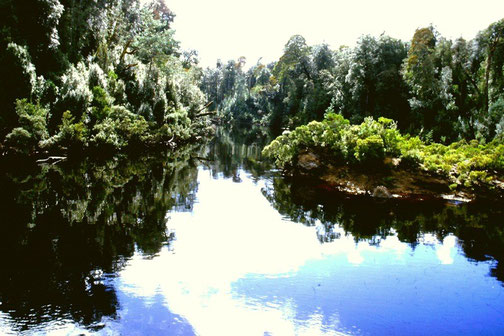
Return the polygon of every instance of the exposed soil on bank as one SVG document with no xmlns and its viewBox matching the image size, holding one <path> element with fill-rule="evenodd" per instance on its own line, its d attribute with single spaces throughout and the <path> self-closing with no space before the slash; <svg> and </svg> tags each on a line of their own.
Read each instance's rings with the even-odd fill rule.
<svg viewBox="0 0 504 336">
<path fill-rule="evenodd" d="M 437 199 L 461 202 L 469 202 L 477 199 L 504 200 L 504 183 L 497 183 L 494 191 L 487 188 L 457 188 L 456 192 L 449 188 L 450 181 L 446 178 L 416 169 L 412 169 L 402 166 L 398 159 L 387 159 L 382 163 L 378 163 L 374 166 L 358 167 L 337 164 L 323 155 L 308 151 L 303 151 L 298 155 L 295 166 L 289 171 L 293 175 L 316 177 L 322 184 L 318 186 L 326 189 L 338 191 L 353 195 L 367 195 L 378 198 L 421 200 L 433 200 Z"/>
</svg>

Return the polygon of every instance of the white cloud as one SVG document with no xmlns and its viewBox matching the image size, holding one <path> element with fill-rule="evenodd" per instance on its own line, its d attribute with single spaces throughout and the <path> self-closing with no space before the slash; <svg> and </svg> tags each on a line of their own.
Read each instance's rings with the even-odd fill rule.
<svg viewBox="0 0 504 336">
<path fill-rule="evenodd" d="M 356 244 L 353 235 L 346 235 L 342 228 L 336 227 L 335 231 L 342 235 L 332 243 L 320 244 L 316 235 L 316 228 L 293 223 L 284 219 L 268 202 L 249 178 L 243 178 L 243 183 L 234 183 L 230 180 L 214 180 L 207 171 L 199 170 L 198 200 L 192 213 L 170 213 L 168 228 L 175 231 L 180 240 L 173 243 L 173 255 L 165 248 L 155 259 L 147 260 L 137 254 L 120 274 L 118 290 L 143 299 L 147 302 L 155 302 L 149 299 L 161 294 L 168 309 L 187 320 L 199 335 L 261 335 L 265 332 L 276 335 L 341 335 L 335 331 L 341 328 L 337 312 L 325 317 L 314 310 L 307 320 L 297 320 L 298 310 L 295 300 L 284 298 L 280 301 L 255 299 L 237 293 L 234 287 L 237 281 L 250 277 L 270 278 L 289 277 L 295 279 L 298 270 L 307 263 L 338 255 L 343 256 L 342 260 L 357 267 L 366 261 L 364 257 L 381 253 L 392 253 L 399 261 L 409 248 L 395 237 L 388 237 L 383 240 L 383 247 L 379 249 L 364 242 Z M 331 325 L 327 325 L 327 320 L 331 320 Z M 262 209 L 252 213 L 253 209 Z"/>
</svg>

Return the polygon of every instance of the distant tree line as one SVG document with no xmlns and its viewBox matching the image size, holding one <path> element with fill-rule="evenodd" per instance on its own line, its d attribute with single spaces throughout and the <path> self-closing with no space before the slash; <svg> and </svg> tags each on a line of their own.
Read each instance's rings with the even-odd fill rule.
<svg viewBox="0 0 504 336">
<path fill-rule="evenodd" d="M 327 109 L 340 113 L 353 123 L 360 123 L 367 117 L 386 117 L 396 120 L 401 131 L 419 135 L 425 140 L 447 142 L 459 139 L 478 139 L 489 141 L 504 134 L 504 19 L 490 25 L 469 42 L 461 38 L 454 41 L 444 38 L 432 27 L 417 29 L 411 41 L 407 43 L 385 35 L 374 37 L 366 35 L 361 37 L 354 48 L 342 46 L 337 50 L 332 50 L 325 44 L 310 47 L 302 36 L 294 35 L 285 45 L 283 54 L 278 61 L 265 65 L 259 62 L 245 71 L 243 58 L 225 63 L 218 61 L 216 67 L 205 71 L 201 81 L 201 88 L 214 103 L 212 108 L 218 111 L 224 119 L 268 125 L 276 129 L 293 128 L 313 120 L 322 120 Z"/>
<path fill-rule="evenodd" d="M 148 145 L 189 140 L 205 128 L 205 121 L 197 116 L 206 102 L 205 97 L 197 85 L 202 71 L 197 66 L 196 52 L 182 52 L 170 26 L 175 17 L 162 0 L 143 2 L 139 0 L 104 0 L 88 1 L 66 0 L 0 0 L 0 115 L 0 151 L 31 153 L 43 151 L 95 148 L 123 149 L 134 144 Z"/>
</svg>

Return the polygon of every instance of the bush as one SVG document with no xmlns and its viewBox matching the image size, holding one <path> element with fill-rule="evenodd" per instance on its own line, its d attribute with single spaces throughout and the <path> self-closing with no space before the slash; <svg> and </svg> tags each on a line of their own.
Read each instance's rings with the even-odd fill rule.
<svg viewBox="0 0 504 336">
<path fill-rule="evenodd" d="M 5 138 L 5 146 L 10 149 L 24 154 L 29 154 L 30 151 L 33 150 L 34 143 L 32 134 L 31 134 L 25 129 L 21 127 L 17 127 L 12 130 Z"/>
<path fill-rule="evenodd" d="M 116 121 L 115 126 L 115 131 L 123 140 L 127 145 L 131 145 L 149 142 L 149 126 L 146 120 L 141 116 L 135 114 L 131 112 L 125 108 L 120 106 L 113 106 L 110 114 L 110 118 Z"/>
<path fill-rule="evenodd" d="M 103 88 L 99 86 L 95 86 L 92 90 L 93 96 L 91 107 L 91 124 L 94 125 L 95 123 L 103 121 L 107 117 L 108 117 L 111 111 L 112 101 L 111 97 L 109 97 L 107 93 Z"/>
<path fill-rule="evenodd" d="M 84 63 L 79 63 L 76 65 L 72 65 L 61 78 L 61 85 L 58 100 L 58 104 L 62 111 L 70 110 L 77 114 L 81 114 L 84 113 L 94 97 L 89 87 L 89 71 Z"/>
<path fill-rule="evenodd" d="M 18 117 L 17 124 L 19 127 L 14 128 L 5 138 L 5 146 L 16 151 L 27 153 L 32 152 L 38 148 L 40 142 L 47 139 L 48 135 L 46 122 L 47 110 L 38 105 L 30 103 L 26 99 L 16 100 L 16 113 Z"/>
<path fill-rule="evenodd" d="M 74 147 L 82 148 L 87 146 L 87 139 L 89 132 L 85 124 L 81 121 L 75 123 L 75 118 L 70 111 L 64 111 L 61 124 L 57 127 L 59 128 L 59 132 L 50 138 L 45 141 L 41 142 L 41 147 L 48 148 L 60 147 L 67 148 L 76 148 Z"/>
<path fill-rule="evenodd" d="M 383 160 L 385 156 L 384 143 L 383 139 L 378 135 L 372 135 L 364 139 L 357 139 L 357 145 L 355 151 L 355 157 L 359 162 L 363 163 L 367 163 L 378 162 Z"/>
<path fill-rule="evenodd" d="M 403 136 L 399 133 L 393 120 L 381 118 L 377 121 L 367 117 L 361 125 L 352 125 L 340 115 L 328 113 L 322 122 L 314 122 L 301 126 L 290 132 L 285 132 L 263 149 L 263 156 L 274 158 L 278 166 L 284 168 L 291 168 L 300 151 L 307 148 L 316 151 L 321 147 L 329 149 L 332 157 L 344 164 L 369 165 L 375 165 L 383 163 L 385 157 L 394 157 L 400 159 L 403 166 L 421 170 L 447 178 L 452 190 L 461 185 L 466 187 L 481 186 L 492 188 L 498 173 L 504 172 L 504 144 L 496 140 L 484 145 L 475 140 L 468 143 L 464 141 L 455 142 L 447 146 L 439 143 L 433 143 L 427 144 L 418 137 Z"/>
</svg>

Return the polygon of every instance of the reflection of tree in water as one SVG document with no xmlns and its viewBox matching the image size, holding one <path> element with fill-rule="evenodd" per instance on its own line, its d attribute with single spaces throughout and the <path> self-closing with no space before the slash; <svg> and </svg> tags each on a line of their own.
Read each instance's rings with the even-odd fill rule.
<svg viewBox="0 0 504 336">
<path fill-rule="evenodd" d="M 244 169 L 251 174 L 253 179 L 256 181 L 270 169 L 271 165 L 261 161 L 261 151 L 271 138 L 270 134 L 264 128 L 256 127 L 234 127 L 229 129 L 221 128 L 217 129 L 217 135 L 210 144 L 206 156 L 209 161 L 204 162 L 211 170 L 214 178 L 221 172 L 225 178 L 231 178 L 236 182 L 241 182 L 240 169 Z"/>
<path fill-rule="evenodd" d="M 92 326 L 106 316 L 114 318 L 118 307 L 118 301 L 114 289 L 108 282 L 107 274 L 120 270 L 129 256 L 133 256 L 136 247 L 146 256 L 154 255 L 173 238 L 173 234 L 166 232 L 166 212 L 172 208 L 191 209 L 197 187 L 197 169 L 190 157 L 190 148 L 161 158 L 140 157 L 133 160 L 123 157 L 97 163 L 87 160 L 80 163 L 63 163 L 58 166 L 44 166 L 29 171 L 10 173 L 0 181 L 2 192 L 0 206 L 4 219 L 0 229 L 0 311 L 8 312 L 16 324 L 28 329 L 44 322 L 60 318 L 70 318 L 83 325 Z M 8 172 L 16 172 L 11 166 Z"/>
<path fill-rule="evenodd" d="M 467 258 L 476 261 L 496 260 L 490 273 L 504 283 L 504 232 L 503 211 L 501 205 L 497 206 L 477 204 L 447 205 L 437 202 L 380 201 L 366 197 L 349 197 L 326 190 L 323 185 L 314 187 L 313 181 L 289 181 L 283 178 L 274 178 L 271 186 L 264 188 L 262 192 L 276 210 L 285 216 L 296 222 L 311 226 L 320 223 L 322 227 L 316 227 L 320 242 L 325 242 L 340 238 L 334 231 L 335 225 L 340 227 L 355 238 L 356 242 L 364 240 L 372 244 L 377 245 L 388 236 L 397 234 L 400 241 L 408 243 L 414 248 L 425 233 L 432 233 L 441 241 L 449 234 L 457 235 L 459 243 Z"/>
</svg>

